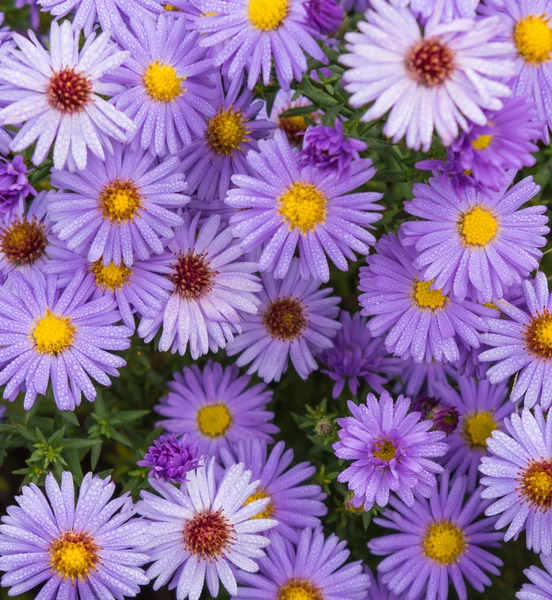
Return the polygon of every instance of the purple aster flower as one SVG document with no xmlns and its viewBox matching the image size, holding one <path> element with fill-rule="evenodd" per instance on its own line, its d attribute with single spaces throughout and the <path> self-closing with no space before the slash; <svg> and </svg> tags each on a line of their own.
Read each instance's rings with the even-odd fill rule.
<svg viewBox="0 0 552 600">
<path fill-rule="evenodd" d="M 18 155 L 14 157 L 13 161 L 0 157 L 0 222 L 7 224 L 17 215 L 22 215 L 25 211 L 25 198 L 30 194 L 36 195 L 36 190 L 30 185 L 27 177 L 28 171 L 25 164 L 23 156 Z"/>
<path fill-rule="evenodd" d="M 500 515 L 495 526 L 497 530 L 509 526 L 504 535 L 505 542 L 517 538 L 524 529 L 526 534 L 526 545 L 528 549 L 548 556 L 552 554 L 552 488 L 552 441 L 550 437 L 550 431 L 552 427 L 552 414 L 549 412 L 545 420 L 541 407 L 537 405 L 534 409 L 534 416 L 529 409 L 523 409 L 521 416 L 515 413 L 504 420 L 505 432 L 496 429 L 487 441 L 487 448 L 492 456 L 482 457 L 479 471 L 486 476 L 481 478 L 481 483 L 486 489 L 481 493 L 482 498 L 492 499 L 494 503 L 486 509 L 486 514 L 490 516 Z"/>
<path fill-rule="evenodd" d="M 409 412 L 411 400 L 400 395 L 395 402 L 387 391 L 383 391 L 380 401 L 372 394 L 368 394 L 366 404 L 357 405 L 351 401 L 347 403 L 352 416 L 338 419 L 340 441 L 333 444 L 336 457 L 353 461 L 352 465 L 339 474 L 338 481 L 348 483 L 348 488 L 356 494 L 352 504 L 358 507 L 364 505 L 364 511 L 370 511 L 375 503 L 381 507 L 388 505 L 390 492 L 394 492 L 410 506 L 414 501 L 413 492 L 417 490 L 428 498 L 437 482 L 433 473 L 441 473 L 443 469 L 430 458 L 444 456 L 448 449 L 447 443 L 439 441 L 447 437 L 443 431 L 429 431 L 433 425 L 430 420 L 422 420 L 419 412 Z"/>
<path fill-rule="evenodd" d="M 231 229 L 222 224 L 219 215 L 213 215 L 200 226 L 200 212 L 192 218 L 186 212 L 183 225 L 175 229 L 175 238 L 169 242 L 167 252 L 151 261 L 159 272 L 164 272 L 172 284 L 169 297 L 155 317 L 142 317 L 137 333 L 148 342 L 152 340 L 160 329 L 159 349 L 183 355 L 189 346 L 191 356 L 194 360 L 210 351 L 215 352 L 233 339 L 235 331 L 240 333 L 242 320 L 246 315 L 255 315 L 260 302 L 256 294 L 262 289 L 259 278 L 254 273 L 258 270 L 257 262 L 243 261 L 243 251 L 234 239 Z"/>
<path fill-rule="evenodd" d="M 331 171 L 336 172 L 338 177 L 348 179 L 350 175 L 350 168 L 353 161 L 360 159 L 359 152 L 366 150 L 367 146 L 363 141 L 346 137 L 343 132 L 343 126 L 341 120 L 336 120 L 335 127 L 319 126 L 308 128 L 304 137 L 303 148 L 299 154 L 299 161 L 302 166 L 312 166 L 322 171 Z"/>
<path fill-rule="evenodd" d="M 81 403 L 81 395 L 91 402 L 96 399 L 96 390 L 91 378 L 108 387 L 111 383 L 110 377 L 119 376 L 118 368 L 126 364 L 125 360 L 108 351 L 127 349 L 130 345 L 129 337 L 133 331 L 125 327 L 115 325 L 121 318 L 114 299 L 110 295 L 91 300 L 84 272 L 77 273 L 63 290 L 57 289 L 51 278 L 45 279 L 38 269 L 30 269 L 25 274 L 17 272 L 10 275 L 10 285 L 0 287 L 0 334 L 2 338 L 0 353 L 0 385 L 5 385 L 3 398 L 13 401 L 23 385 L 25 389 L 24 407 L 28 410 L 32 407 L 38 394 L 46 394 L 50 379 L 55 400 L 59 410 L 72 410 Z"/>
<path fill-rule="evenodd" d="M 424 170 L 441 171 L 450 177 L 455 185 L 462 188 L 477 187 L 481 190 L 491 189 L 498 192 L 502 190 L 509 168 L 518 170 L 526 166 L 532 166 L 537 162 L 532 153 L 539 151 L 535 142 L 542 134 L 542 123 L 539 122 L 535 105 L 525 97 L 507 98 L 501 110 L 488 113 L 488 122 L 484 125 L 472 124 L 467 132 L 463 133 L 455 140 L 447 151 L 446 161 L 430 160 L 417 163 L 416 168 Z"/>
<path fill-rule="evenodd" d="M 515 597 L 519 600 L 552 600 L 552 557 L 541 556 L 540 559 L 546 570 L 541 569 L 533 565 L 528 569 L 524 570 L 524 573 L 531 583 L 523 585 L 521 589 Z"/>
<path fill-rule="evenodd" d="M 364 600 L 370 583 L 368 575 L 362 573 L 362 565 L 360 561 L 345 564 L 350 554 L 345 541 L 340 541 L 334 533 L 325 539 L 321 528 L 315 529 L 305 528 L 301 533 L 298 543 L 294 545 L 276 532 L 270 534 L 271 543 L 267 550 L 267 556 L 259 560 L 260 574 L 251 574 L 241 570 L 237 575 L 240 585 L 235 600 L 243 600 L 252 598 L 256 600 L 320 599 L 327 598 L 333 600 Z"/>
<path fill-rule="evenodd" d="M 179 167 L 179 160 L 175 157 L 168 157 L 160 162 L 148 152 L 132 150 L 130 145 L 116 144 L 113 156 L 106 162 L 92 156 L 86 171 L 74 174 L 64 171 L 53 171 L 50 183 L 61 191 L 49 195 L 48 215 L 54 223 L 53 231 L 70 249 L 80 253 L 86 249 L 88 260 L 93 262 L 101 259 L 106 266 L 113 262 L 117 266 L 132 267 L 135 255 L 141 260 L 147 260 L 152 253 L 161 254 L 165 250 L 166 240 L 174 236 L 173 228 L 183 223 L 183 219 L 176 211 L 191 199 L 182 193 L 186 188 L 184 174 L 176 172 Z"/>
<path fill-rule="evenodd" d="M 440 362 L 459 360 L 458 344 L 462 341 L 477 349 L 481 343 L 478 331 L 487 329 L 486 321 L 479 314 L 492 314 L 492 310 L 468 301 L 459 302 L 443 293 L 440 289 L 432 289 L 432 281 L 422 281 L 420 274 L 413 265 L 416 255 L 412 247 L 405 246 L 401 239 L 391 233 L 381 237 L 376 247 L 376 253 L 367 257 L 368 267 L 361 268 L 359 289 L 364 293 L 360 295 L 359 302 L 363 306 L 362 315 L 373 316 L 367 326 L 371 335 L 376 337 L 388 332 L 385 341 L 387 350 L 404 359 L 411 357 L 416 363 L 436 361 Z"/>
<path fill-rule="evenodd" d="M 335 0 L 307 0 L 306 6 L 307 22 L 319 32 L 322 36 L 331 34 L 337 31 L 342 24 L 344 20 L 345 15 L 343 7 Z"/>
<path fill-rule="evenodd" d="M 194 137 L 201 136 L 206 126 L 206 118 L 215 116 L 216 112 L 213 102 L 214 85 L 209 78 L 214 69 L 214 64 L 207 56 L 207 51 L 199 45 L 199 33 L 187 31 L 186 18 L 178 13 L 165 12 L 156 19 L 145 17 L 133 24 L 134 35 L 127 32 L 119 32 L 117 38 L 122 47 L 130 51 L 131 57 L 110 76 L 110 81 L 123 85 L 125 90 L 114 97 L 115 105 L 132 120 L 136 127 L 135 141 L 143 150 L 147 150 L 156 155 L 163 156 L 168 152 L 173 154 L 191 142 Z"/>
<path fill-rule="evenodd" d="M 447 600 L 451 579 L 460 600 L 467 600 L 466 579 L 479 593 L 492 583 L 486 573 L 498 575 L 503 562 L 483 547 L 499 548 L 501 535 L 493 532 L 494 518 L 478 519 L 489 502 L 482 501 L 478 492 L 466 496 L 467 480 L 463 476 L 449 482 L 449 473 L 445 472 L 441 477 L 439 488 L 434 488 L 430 500 L 417 496 L 413 505 L 409 507 L 395 497 L 390 500 L 394 510 L 386 509 L 382 516 L 374 519 L 377 524 L 399 532 L 371 540 L 367 545 L 373 554 L 387 556 L 378 566 L 378 572 L 382 574 L 382 580 L 392 592 L 407 600 L 427 599 Z"/>
<path fill-rule="evenodd" d="M 205 580 L 211 597 L 219 596 L 219 580 L 233 597 L 237 594 L 235 567 L 240 571 L 254 572 L 258 570 L 257 560 L 265 556 L 262 549 L 270 543 L 269 539 L 260 534 L 276 526 L 278 521 L 261 516 L 269 502 L 269 498 L 255 499 L 254 495 L 259 485 L 259 481 L 251 482 L 251 471 L 245 470 L 243 464 L 235 464 L 226 469 L 219 484 L 215 478 L 215 464 L 212 458 L 207 465 L 189 473 L 188 481 L 178 489 L 168 482 L 151 479 L 150 483 L 159 496 L 143 490 L 136 510 L 152 524 L 148 530 L 149 538 L 141 549 L 147 552 L 153 562 L 146 573 L 154 582 L 153 589 L 157 590 L 168 583 L 169 590 L 176 588 L 176 600 L 200 600 Z"/>
<path fill-rule="evenodd" d="M 274 413 L 266 410 L 268 404 L 272 398 L 272 392 L 261 383 L 248 387 L 252 377 L 239 374 L 238 368 L 234 365 L 224 368 L 219 364 L 209 360 L 202 371 L 197 365 L 185 367 L 181 373 L 174 373 L 174 380 L 170 381 L 168 395 L 162 398 L 155 409 L 164 419 L 156 423 L 167 431 L 176 435 L 186 434 L 198 439 L 199 454 L 218 457 L 222 448 L 229 450 L 231 445 L 243 439 L 258 438 L 268 443 L 272 442 L 272 435 L 279 431 L 278 427 L 268 422 L 274 418 Z"/>
<path fill-rule="evenodd" d="M 481 334 L 482 341 L 491 348 L 486 350 L 479 355 L 479 360 L 483 362 L 497 362 L 487 370 L 487 379 L 494 384 L 507 380 L 512 374 L 517 374 L 510 398 L 514 403 L 524 398 L 526 407 L 532 408 L 538 400 L 545 411 L 552 403 L 552 323 L 552 300 L 549 294 L 547 276 L 542 272 L 537 272 L 535 279 L 523 281 L 523 289 L 527 308 L 519 308 L 503 299 L 494 301 L 502 314 L 487 318 L 489 333 Z"/>
<path fill-rule="evenodd" d="M 300 276 L 299 260 L 293 259 L 287 274 L 283 280 L 277 280 L 269 273 L 263 273 L 262 278 L 264 289 L 260 295 L 259 312 L 242 323 L 242 332 L 227 348 L 227 353 L 230 357 L 241 352 L 236 364 L 241 367 L 250 364 L 248 374 L 256 373 L 267 382 L 279 381 L 283 373 L 287 371 L 290 358 L 299 376 L 303 379 L 307 379 L 310 373 L 318 368 L 314 355 L 318 352 L 329 349 L 333 346 L 332 339 L 342 326 L 337 320 L 339 298 L 331 296 L 332 288 L 320 288 L 320 282 L 313 280 L 305 280 Z"/>
<path fill-rule="evenodd" d="M 15 498 L 17 505 L 10 506 L 0 528 L 0 570 L 5 572 L 1 581 L 2 587 L 10 587 L 9 596 L 16 596 L 45 583 L 34 598 L 42 600 L 57 600 L 101 597 L 106 599 L 134 597 L 140 592 L 140 586 L 148 584 L 149 580 L 140 567 L 148 561 L 148 556 L 135 550 L 137 543 L 147 527 L 136 518 L 132 500 L 128 493 L 111 501 L 116 485 L 108 478 L 102 479 L 89 473 L 83 478 L 76 502 L 72 473 L 65 471 L 60 487 L 52 473 L 46 476 L 45 493 L 33 484 L 23 487 L 21 495 Z"/>
<path fill-rule="evenodd" d="M 180 155 L 182 171 L 186 174 L 190 194 L 196 191 L 200 200 L 225 199 L 230 185 L 230 177 L 235 174 L 249 174 L 250 170 L 245 156 L 249 150 L 258 148 L 256 140 L 267 136 L 274 127 L 273 123 L 265 119 L 255 119 L 265 104 L 260 100 L 254 101 L 253 93 L 246 89 L 240 91 L 240 86 L 233 83 L 225 95 L 220 87 L 221 96 L 217 103 L 212 103 L 216 110 L 216 114 L 208 119 L 206 128 L 198 139 L 185 146 Z"/>
<path fill-rule="evenodd" d="M 405 211 L 420 220 L 403 223 L 404 245 L 414 246 L 419 254 L 412 264 L 419 269 L 425 281 L 432 281 L 432 289 L 439 289 L 461 301 L 467 297 L 482 302 L 489 302 L 502 297 L 508 287 L 519 283 L 538 267 L 543 252 L 538 249 L 546 245 L 545 237 L 550 231 L 544 205 L 519 208 L 540 192 L 540 186 L 533 183 L 532 177 L 527 177 L 508 190 L 516 172 L 510 171 L 499 192 L 481 193 L 471 187 L 463 191 L 456 190 L 449 180 L 432 178 L 428 184 L 415 184 L 413 188 L 414 199 L 405 203 Z"/>
<path fill-rule="evenodd" d="M 370 570 L 366 568 L 365 571 L 368 575 L 370 579 L 370 586 L 368 590 L 368 595 L 366 600 L 401 600 L 400 597 L 392 593 L 383 582 L 381 573 L 377 573 L 377 580 L 374 576 Z"/>
<path fill-rule="evenodd" d="M 89 151 L 101 161 L 106 161 L 105 149 L 112 151 L 111 138 L 124 142 L 134 126 L 130 119 L 105 100 L 119 91 L 119 86 L 105 82 L 105 74 L 122 64 L 130 53 L 121 51 L 110 41 L 109 31 L 98 36 L 91 34 L 79 50 L 80 31 L 73 28 L 68 20 L 59 25 L 55 20 L 50 27 L 50 53 L 44 49 L 33 32 L 29 31 L 30 42 L 16 32 L 12 35 L 19 49 L 12 48 L 6 53 L 0 53 L 0 81 L 7 84 L 0 93 L 1 101 L 8 106 L 0 110 L 0 125 L 23 125 L 10 145 L 11 152 L 21 152 L 36 141 L 32 162 L 38 166 L 45 160 L 54 141 L 53 160 L 55 168 L 62 169 L 67 164 L 71 171 L 86 168 Z"/>
<path fill-rule="evenodd" d="M 513 403 L 507 401 L 508 391 L 505 384 L 493 385 L 484 380 L 479 382 L 472 378 L 458 377 L 459 392 L 449 388 L 443 396 L 457 409 L 460 415 L 458 425 L 454 433 L 448 436 L 449 451 L 442 462 L 445 468 L 456 475 L 467 475 L 469 489 L 474 490 L 477 485 L 478 469 L 481 457 L 487 455 L 487 440 L 495 430 L 502 429 L 504 418 L 510 415 L 515 407 Z"/>
<path fill-rule="evenodd" d="M 383 385 L 387 384 L 392 377 L 401 374 L 401 361 L 387 354 L 382 338 L 374 338 L 367 336 L 365 330 L 368 321 L 358 313 L 352 316 L 347 311 L 341 311 L 340 320 L 342 327 L 333 340 L 334 344 L 333 348 L 323 351 L 318 358 L 328 367 L 321 371 L 326 374 L 335 382 L 332 393 L 334 399 L 338 398 L 342 392 L 346 383 L 351 394 L 356 395 L 360 385 L 359 379 L 364 381 L 374 392 L 381 394 L 383 390 Z"/>
<path fill-rule="evenodd" d="M 234 175 L 231 180 L 238 188 L 229 190 L 225 203 L 242 210 L 231 218 L 230 222 L 245 251 L 262 247 L 259 265 L 261 271 L 270 270 L 278 280 L 286 275 L 296 248 L 298 246 L 302 276 L 315 278 L 327 283 L 329 279 L 329 267 L 327 257 L 342 271 L 349 269 L 347 260 L 356 261 L 354 251 L 368 255 L 370 245 L 375 244 L 375 238 L 367 229 L 373 229 L 372 224 L 381 218 L 379 211 L 384 209 L 376 203 L 383 195 L 375 193 L 349 193 L 370 180 L 376 172 L 369 159 L 355 160 L 351 165 L 351 177 L 345 182 L 335 173 L 328 173 L 310 166 L 301 167 L 298 157 L 281 131 L 277 131 L 273 140 L 259 141 L 260 153 L 250 151 L 247 156 L 248 163 L 254 170 L 256 176 Z"/>
<path fill-rule="evenodd" d="M 501 97 L 509 96 L 511 92 L 507 85 L 498 81 L 499 77 L 508 77 L 514 75 L 514 49 L 512 43 L 497 43 L 497 37 L 503 27 L 499 17 L 474 20 L 468 26 L 467 19 L 456 19 L 447 24 L 443 23 L 444 0 L 437 2 L 422 32 L 420 26 L 409 9 L 389 6 L 385 0 L 370 0 L 374 10 L 366 11 L 367 22 L 362 21 L 357 25 L 362 33 L 347 33 L 349 53 L 341 57 L 341 63 L 352 68 L 344 74 L 345 89 L 351 94 L 350 103 L 355 109 L 375 101 L 362 117 L 362 121 L 372 121 L 381 117 L 390 110 L 383 132 L 396 143 L 406 136 L 406 146 L 427 151 L 431 145 L 434 128 L 445 145 L 450 145 L 457 136 L 459 127 L 467 129 L 469 120 L 482 126 L 488 121 L 484 111 L 502 109 Z"/>
<path fill-rule="evenodd" d="M 303 483 L 314 475 L 316 468 L 306 461 L 289 468 L 293 460 L 294 453 L 292 449 L 285 450 L 285 442 L 279 441 L 268 454 L 267 443 L 257 438 L 240 441 L 233 445 L 233 453 L 223 446 L 221 450 L 222 463 L 227 468 L 236 463 L 242 463 L 252 474 L 252 479 L 260 482 L 256 492 L 248 502 L 263 498 L 270 498 L 269 502 L 260 516 L 264 518 L 275 518 L 279 524 L 274 530 L 292 542 L 298 543 L 301 531 L 306 528 L 316 528 L 322 526 L 319 517 L 326 515 L 327 510 L 322 501 L 327 497 L 318 485 Z"/>
<path fill-rule="evenodd" d="M 307 21 L 307 0 L 229 0 L 223 3 L 218 0 L 199 0 L 199 8 L 203 14 L 214 13 L 214 15 L 198 20 L 196 24 L 198 31 L 203 34 L 200 42 L 201 46 L 209 47 L 221 44 L 214 57 L 215 61 L 232 80 L 239 79 L 247 71 L 247 85 L 252 90 L 262 74 L 263 85 L 267 85 L 271 82 L 272 58 L 277 79 L 282 89 L 289 90 L 292 79 L 299 81 L 307 70 L 307 62 L 305 53 L 318 60 L 324 59 L 324 54 L 313 37 Z"/>
<path fill-rule="evenodd" d="M 149 477 L 173 483 L 182 483 L 186 481 L 188 472 L 197 468 L 200 464 L 202 457 L 198 457 L 198 439 L 196 439 L 190 444 L 185 443 L 188 437 L 185 433 L 179 440 L 172 433 L 167 436 L 162 436 L 158 439 L 154 441 L 154 445 L 150 446 L 142 461 L 137 462 L 138 466 L 151 467 Z"/>
</svg>

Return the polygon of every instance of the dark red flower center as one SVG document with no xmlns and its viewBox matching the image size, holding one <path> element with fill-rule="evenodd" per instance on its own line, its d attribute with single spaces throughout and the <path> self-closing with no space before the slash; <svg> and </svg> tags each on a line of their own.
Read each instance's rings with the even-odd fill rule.
<svg viewBox="0 0 552 600">
<path fill-rule="evenodd" d="M 197 254 L 192 250 L 188 250 L 185 254 L 181 252 L 177 256 L 177 261 L 170 266 L 174 269 L 174 273 L 169 277 L 173 284 L 176 292 L 186 299 L 198 299 L 212 290 L 214 283 L 214 277 L 219 273 L 211 269 L 206 258 L 206 253 Z"/>
<path fill-rule="evenodd" d="M 50 105 L 57 110 L 64 113 L 81 112 L 90 100 L 92 93 L 92 84 L 89 77 L 75 71 L 74 67 L 67 67 L 62 70 L 53 74 L 48 87 L 48 101 Z"/>
<path fill-rule="evenodd" d="M 421 42 L 415 45 L 406 56 L 406 66 L 407 70 L 415 80 L 422 85 L 428 87 L 433 87 L 441 84 L 450 77 L 454 67 L 454 53 L 449 47 L 437 39 L 432 38 Z"/>
<path fill-rule="evenodd" d="M 300 300 L 290 297 L 280 298 L 270 303 L 264 316 L 264 325 L 270 335 L 275 338 L 285 341 L 292 341 L 297 338 L 301 337 L 301 333 L 308 325 L 308 321 L 305 314 L 305 309 Z"/>
<path fill-rule="evenodd" d="M 195 515 L 195 516 L 188 521 L 183 531 L 185 548 L 192 554 L 203 560 L 208 559 L 213 560 L 220 556 L 230 545 L 235 536 L 235 530 L 231 523 L 224 517 L 221 511 L 213 511 L 209 509 Z"/>
</svg>

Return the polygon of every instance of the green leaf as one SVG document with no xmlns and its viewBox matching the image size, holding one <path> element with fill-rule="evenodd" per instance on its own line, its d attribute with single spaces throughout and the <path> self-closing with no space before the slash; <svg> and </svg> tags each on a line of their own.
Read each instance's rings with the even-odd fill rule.
<svg viewBox="0 0 552 600">
<path fill-rule="evenodd" d="M 90 459 L 91 463 L 91 467 L 92 471 L 95 471 L 98 461 L 100 457 L 103 443 L 100 440 L 100 443 L 95 445 L 92 447 Z"/>
<path fill-rule="evenodd" d="M 70 424 L 78 428 L 80 424 L 78 419 L 74 412 L 70 411 L 61 411 L 60 410 L 59 415 Z"/>
<path fill-rule="evenodd" d="M 62 443 L 65 449 L 70 449 L 74 450 L 78 449 L 91 448 L 97 445 L 101 445 L 101 440 L 92 439 L 70 438 L 65 438 Z"/>
</svg>

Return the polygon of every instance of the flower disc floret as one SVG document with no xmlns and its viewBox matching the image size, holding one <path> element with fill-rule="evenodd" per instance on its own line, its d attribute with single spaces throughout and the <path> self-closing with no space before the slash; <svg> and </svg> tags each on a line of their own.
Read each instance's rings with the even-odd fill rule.
<svg viewBox="0 0 552 600">
<path fill-rule="evenodd" d="M 521 18 L 515 26 L 513 37 L 516 48 L 521 57 L 528 62 L 537 65 L 541 64 L 550 60 L 550 55 L 552 51 L 552 30 L 549 25 L 550 19 L 544 15 L 537 15 L 531 14 Z"/>
<path fill-rule="evenodd" d="M 466 542 L 465 535 L 461 528 L 447 520 L 433 522 L 427 529 L 426 533 L 422 542 L 424 553 L 430 560 L 444 566 L 451 565 L 458 561 L 463 554 L 466 548 Z"/>
<path fill-rule="evenodd" d="M 51 568 L 64 580 L 69 578 L 73 584 L 77 580 L 82 580 L 88 578 L 91 570 L 96 570 L 96 566 L 100 559 L 98 555 L 99 549 L 95 542 L 93 537 L 87 533 L 81 532 L 67 531 L 53 541 L 49 548 L 50 560 Z"/>
<path fill-rule="evenodd" d="M 248 15 L 250 20 L 254 27 L 261 31 L 270 31 L 278 28 L 282 23 L 288 14 L 289 10 L 289 0 L 248 0 Z"/>
<path fill-rule="evenodd" d="M 186 80 L 186 77 L 179 77 L 173 66 L 167 64 L 163 64 L 159 59 L 157 61 L 150 63 L 143 76 L 143 80 L 146 91 L 149 97 L 157 102 L 166 103 L 173 101 L 185 91 L 182 86 L 182 82 Z"/>
<path fill-rule="evenodd" d="M 225 434 L 232 423 L 232 417 L 227 407 L 224 403 L 218 403 L 205 406 L 199 409 L 197 417 L 198 427 L 203 435 L 210 438 L 218 438 Z"/>
</svg>

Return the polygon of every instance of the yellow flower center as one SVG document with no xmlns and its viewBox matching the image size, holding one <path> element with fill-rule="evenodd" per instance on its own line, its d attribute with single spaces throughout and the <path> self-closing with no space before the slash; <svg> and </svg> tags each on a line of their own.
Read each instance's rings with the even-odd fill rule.
<svg viewBox="0 0 552 600">
<path fill-rule="evenodd" d="M 381 460 L 386 462 L 390 461 L 395 457 L 396 453 L 396 448 L 394 444 L 389 440 L 384 438 L 374 443 L 372 451 L 372 455 L 377 458 Z"/>
<path fill-rule="evenodd" d="M 495 310 L 499 310 L 497 306 L 492 302 L 484 302 L 482 305 L 485 307 L 490 308 Z"/>
<path fill-rule="evenodd" d="M 542 314 L 538 314 L 531 319 L 525 330 L 524 335 L 527 349 L 534 354 L 543 358 L 548 359 L 552 358 L 552 315 L 545 309 Z"/>
<path fill-rule="evenodd" d="M 143 76 L 143 81 L 146 91 L 150 98 L 156 101 L 165 103 L 173 101 L 185 91 L 181 84 L 187 77 L 178 77 L 175 69 L 170 65 L 163 64 L 158 60 L 149 65 Z"/>
<path fill-rule="evenodd" d="M 514 42 L 518 52 L 523 59 L 528 62 L 534 64 L 540 64 L 549 60 L 552 49 L 552 31 L 548 24 L 549 20 L 544 14 L 539 16 L 535 15 L 529 15 L 524 17 L 517 22 L 514 31 Z"/>
<path fill-rule="evenodd" d="M 289 140 L 293 142 L 303 138 L 297 134 L 303 133 L 307 130 L 308 124 L 304 115 L 295 115 L 297 116 L 285 117 L 278 117 L 278 127 L 283 130 Z M 311 112 L 308 116 L 314 116 Z"/>
<path fill-rule="evenodd" d="M 498 221 L 489 210 L 477 206 L 470 209 L 461 216 L 458 223 L 459 231 L 463 244 L 467 246 L 485 246 L 492 241 L 497 232 L 498 226 Z"/>
<path fill-rule="evenodd" d="M 492 141 L 493 137 L 492 135 L 480 135 L 470 143 L 475 150 L 482 150 L 487 149 L 490 145 Z"/>
<path fill-rule="evenodd" d="M 253 494 L 247 498 L 243 505 L 246 506 L 258 500 L 271 497 L 267 491 L 263 489 L 259 489 Z M 254 519 L 267 519 L 272 517 L 274 513 L 275 508 L 272 499 L 270 501 L 262 512 L 251 518 Z"/>
<path fill-rule="evenodd" d="M 539 460 L 532 460 L 524 471 L 521 477 L 521 481 L 520 492 L 530 504 L 538 510 L 545 512 L 549 509 L 552 504 L 552 460 L 543 458 Z"/>
<path fill-rule="evenodd" d="M 166 4 L 164 7 L 164 10 L 169 11 L 179 11 L 181 10 L 177 8 L 170 4 Z"/>
<path fill-rule="evenodd" d="M 127 283 L 132 273 L 132 270 L 123 264 L 117 266 L 112 262 L 107 265 L 104 265 L 101 259 L 91 264 L 90 270 L 95 276 L 96 286 L 102 288 L 102 290 L 109 289 L 111 290 L 120 289 Z"/>
<path fill-rule="evenodd" d="M 438 563 L 442 566 L 449 565 L 459 560 L 460 556 L 464 553 L 466 546 L 465 536 L 462 530 L 448 520 L 434 522 L 427 528 L 426 533 L 422 543 L 424 553 L 430 560 Z"/>
<path fill-rule="evenodd" d="M 32 340 L 34 341 L 35 348 L 38 353 L 43 354 L 58 355 L 73 344 L 75 335 L 76 327 L 71 321 L 70 317 L 59 316 L 46 309 L 46 313 L 37 323 L 31 333 Z"/>
<path fill-rule="evenodd" d="M 246 125 L 246 119 L 241 111 L 231 108 L 225 111 L 221 108 L 214 117 L 208 121 L 206 136 L 207 143 L 212 150 L 220 155 L 227 155 L 231 156 L 235 150 L 240 149 L 243 143 L 251 139 L 247 136 L 251 133 L 251 129 Z"/>
<path fill-rule="evenodd" d="M 489 438 L 494 430 L 499 429 L 491 411 L 480 411 L 466 416 L 463 427 L 463 435 L 471 446 L 479 448 L 486 449 L 487 445 L 487 438 Z"/>
<path fill-rule="evenodd" d="M 278 199 L 278 203 L 279 207 L 278 214 L 284 217 L 291 231 L 294 227 L 300 230 L 303 235 L 306 235 L 309 230 L 313 231 L 319 224 L 324 223 L 327 212 L 327 198 L 315 185 L 301 182 L 296 182 L 289 187 Z"/>
<path fill-rule="evenodd" d="M 289 12 L 289 0 L 249 0 L 248 13 L 250 21 L 254 27 L 262 31 L 270 31 L 278 28 Z"/>
<path fill-rule="evenodd" d="M 138 187 L 132 181 L 116 179 L 102 190 L 99 200 L 104 219 L 110 219 L 111 222 L 117 221 L 119 224 L 123 221 L 132 221 L 142 206 Z"/>
<path fill-rule="evenodd" d="M 414 281 L 411 295 L 415 305 L 420 309 L 440 310 L 445 306 L 448 300 L 447 296 L 444 295 L 441 290 L 435 290 L 429 289 L 433 282 L 433 280 L 427 282 L 423 281 L 418 281 Z"/>
<path fill-rule="evenodd" d="M 218 404 L 208 405 L 203 407 L 198 411 L 197 418 L 199 428 L 203 435 L 214 438 L 223 436 L 231 424 L 232 420 L 232 417 L 225 404 L 220 403 Z"/>
<path fill-rule="evenodd" d="M 310 581 L 301 579 L 291 578 L 282 586 L 278 590 L 277 600 L 325 600 L 321 590 L 312 584 Z"/>
<path fill-rule="evenodd" d="M 73 583 L 76 579 L 83 580 L 89 575 L 91 570 L 95 570 L 96 566 L 99 561 L 98 552 L 100 549 L 95 543 L 93 537 L 86 533 L 77 533 L 69 531 L 64 533 L 50 544 L 49 548 L 50 560 L 50 566 L 57 574 L 62 579 L 70 578 Z"/>
</svg>

